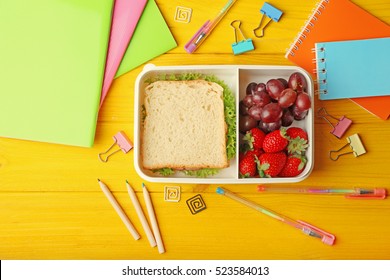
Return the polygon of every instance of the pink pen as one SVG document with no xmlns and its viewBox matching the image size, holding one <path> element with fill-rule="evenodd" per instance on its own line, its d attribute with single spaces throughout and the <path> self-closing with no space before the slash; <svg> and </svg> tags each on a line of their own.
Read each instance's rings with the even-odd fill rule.
<svg viewBox="0 0 390 280">
<path fill-rule="evenodd" d="M 311 194 L 318 194 L 343 195 L 347 198 L 356 199 L 383 199 L 387 197 L 387 193 L 385 188 L 375 188 L 371 189 L 365 188 L 338 189 L 334 188 L 327 189 L 323 188 L 304 188 L 282 187 L 268 187 L 259 185 L 257 188 L 259 192 L 268 193 L 288 193 Z"/>
<path fill-rule="evenodd" d="M 225 5 L 220 11 L 214 20 L 210 20 L 206 21 L 185 46 L 185 50 L 189 53 L 193 53 L 204 41 L 207 37 L 212 31 L 227 12 L 230 8 L 236 1 L 237 0 L 229 0 Z"/>
<path fill-rule="evenodd" d="M 277 213 L 258 204 L 239 196 L 236 194 L 230 191 L 220 187 L 218 187 L 216 191 L 218 194 L 223 195 L 240 203 L 260 212 L 268 216 L 293 227 L 299 230 L 304 234 L 321 240 L 324 244 L 329 245 L 333 245 L 336 239 L 334 235 L 329 233 L 314 226 L 305 222 L 298 220 L 294 220 L 283 215 Z"/>
</svg>

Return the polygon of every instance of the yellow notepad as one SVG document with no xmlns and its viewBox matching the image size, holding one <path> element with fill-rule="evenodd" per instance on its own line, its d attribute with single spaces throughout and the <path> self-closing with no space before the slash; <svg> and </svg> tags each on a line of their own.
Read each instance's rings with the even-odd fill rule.
<svg viewBox="0 0 390 280">
<path fill-rule="evenodd" d="M 13 0 L 5 0 L 0 2 L 0 113 L 0 137 L 13 138 L 88 147 L 93 145 L 109 37 L 113 0 L 37 0 L 33 1 Z"/>
</svg>

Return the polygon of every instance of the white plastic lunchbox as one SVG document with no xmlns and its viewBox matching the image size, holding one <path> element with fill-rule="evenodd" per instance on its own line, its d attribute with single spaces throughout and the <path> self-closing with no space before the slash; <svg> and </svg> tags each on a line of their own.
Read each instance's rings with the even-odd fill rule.
<svg viewBox="0 0 390 280">
<path fill-rule="evenodd" d="M 144 180 L 151 182 L 184 183 L 193 184 L 256 184 L 279 183 L 290 183 L 302 181 L 309 176 L 313 168 L 314 162 L 314 124 L 313 120 L 314 98 L 314 92 L 313 81 L 309 74 L 300 67 L 290 66 L 271 66 L 249 65 L 214 65 L 168 66 L 155 66 L 149 63 L 138 76 L 135 83 L 134 120 L 134 165 L 137 172 Z M 182 74 L 184 73 L 198 73 L 208 75 L 212 75 L 225 82 L 231 89 L 236 101 L 236 156 L 231 160 L 229 168 L 221 169 L 217 175 L 204 178 L 188 176 L 181 172 L 177 172 L 173 175 L 166 177 L 143 168 L 141 151 L 142 135 L 142 110 L 144 99 L 144 90 L 147 85 L 146 80 L 166 74 Z M 293 72 L 299 72 L 303 74 L 307 81 L 308 85 L 307 92 L 311 97 L 311 107 L 305 119 L 301 121 L 296 121 L 290 126 L 296 126 L 304 128 L 308 134 L 309 142 L 308 150 L 306 151 L 307 163 L 303 172 L 296 177 L 274 178 L 240 178 L 238 166 L 239 156 L 239 144 L 240 136 L 238 124 L 239 122 L 239 101 L 246 95 L 246 87 L 250 82 L 265 83 L 269 80 L 275 78 L 283 78 L 287 80 Z"/>
</svg>

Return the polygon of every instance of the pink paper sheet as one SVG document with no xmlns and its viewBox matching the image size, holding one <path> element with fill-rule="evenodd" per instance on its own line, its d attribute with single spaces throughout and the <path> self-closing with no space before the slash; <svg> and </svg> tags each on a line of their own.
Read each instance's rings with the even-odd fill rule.
<svg viewBox="0 0 390 280">
<path fill-rule="evenodd" d="M 110 40 L 107 57 L 105 72 L 100 103 L 101 106 L 109 90 L 118 68 L 128 46 L 137 24 L 146 4 L 147 0 L 116 0 L 113 13 L 113 17 L 111 29 Z"/>
</svg>

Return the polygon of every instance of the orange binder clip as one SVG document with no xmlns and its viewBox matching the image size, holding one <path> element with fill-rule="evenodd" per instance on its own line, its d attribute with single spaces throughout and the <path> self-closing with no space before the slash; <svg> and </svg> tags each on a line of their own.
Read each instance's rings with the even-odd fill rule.
<svg viewBox="0 0 390 280">
<path fill-rule="evenodd" d="M 125 153 L 129 152 L 133 147 L 133 145 L 129 138 L 127 136 L 123 131 L 119 131 L 118 133 L 113 136 L 114 142 L 106 151 L 98 154 L 99 159 L 103 162 L 107 162 L 109 157 L 116 153 L 120 151 L 122 151 Z M 108 155 L 104 158 L 103 159 L 102 155 L 106 154 L 113 148 L 116 143 L 118 145 L 120 149 L 117 150 Z"/>
</svg>

